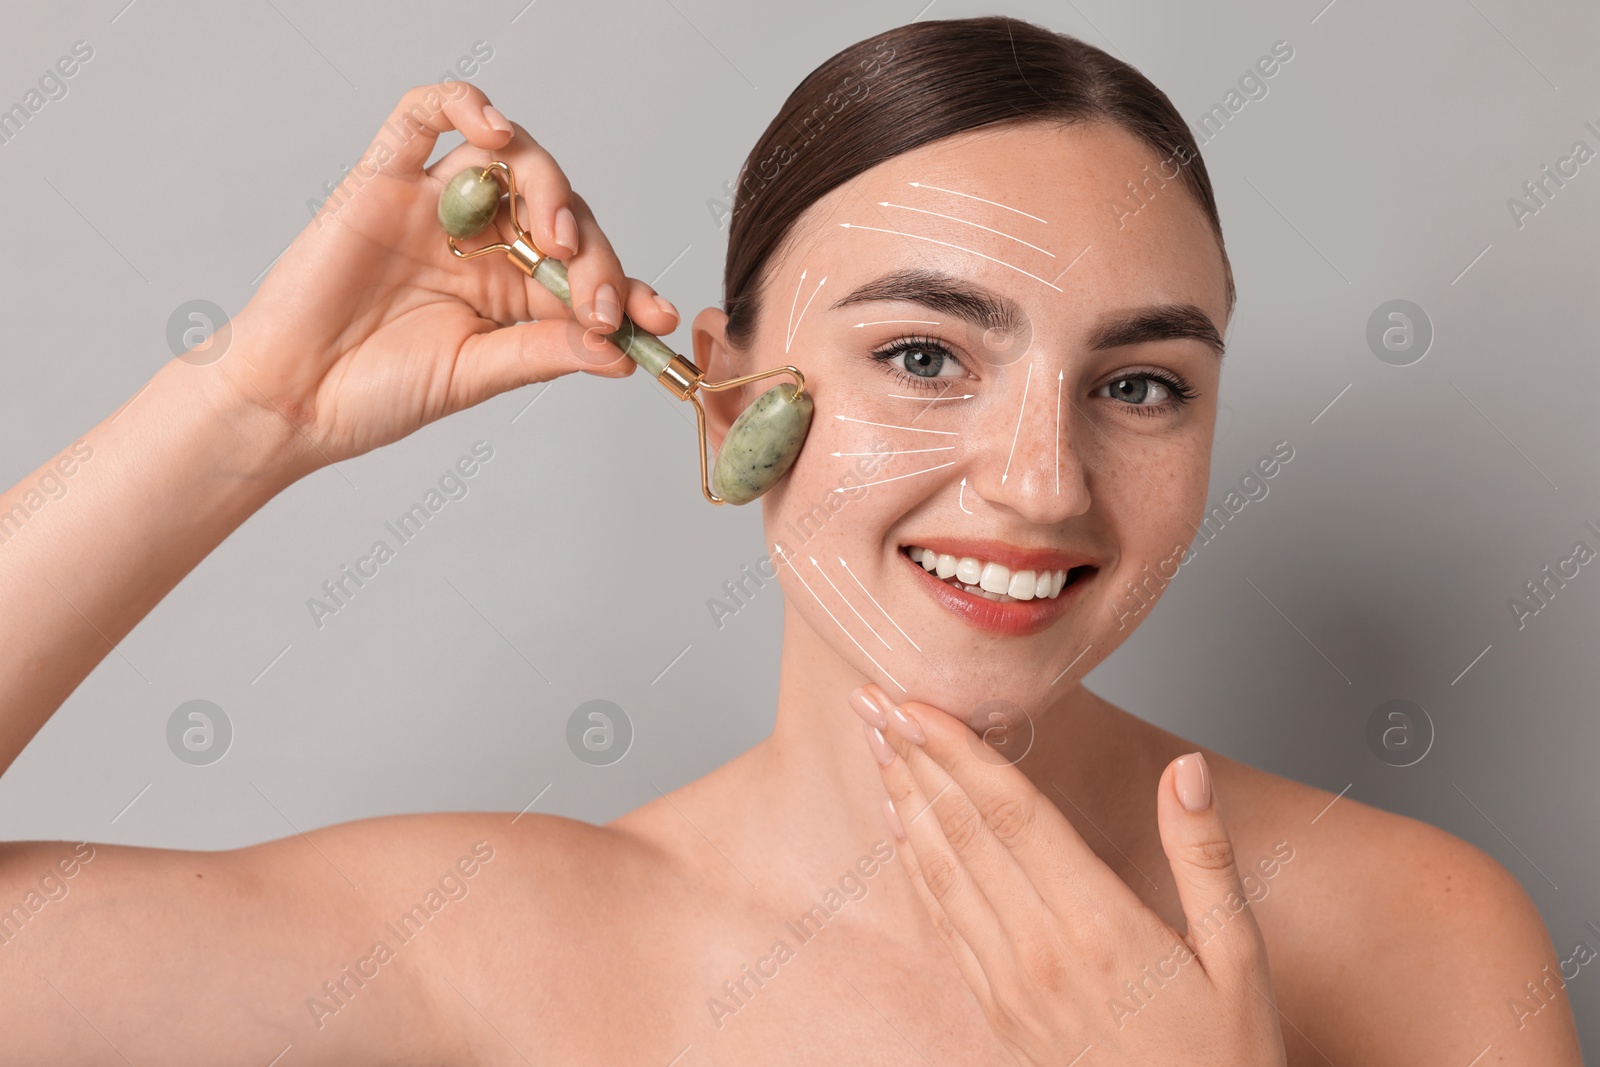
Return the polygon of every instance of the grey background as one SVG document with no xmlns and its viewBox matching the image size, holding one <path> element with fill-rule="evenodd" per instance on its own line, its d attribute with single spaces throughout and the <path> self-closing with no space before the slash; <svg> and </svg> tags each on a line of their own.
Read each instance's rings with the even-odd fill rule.
<svg viewBox="0 0 1600 1067">
<path fill-rule="evenodd" d="M 208 298 L 234 314 L 310 215 L 306 202 L 359 157 L 404 89 L 437 79 L 479 39 L 495 52 L 472 80 L 549 147 L 597 212 L 631 273 L 652 279 L 686 314 L 718 301 L 725 235 L 709 207 L 792 86 L 838 47 L 910 19 L 1005 11 L 1048 24 L 1125 57 L 1167 92 L 1192 125 L 1279 39 L 1295 57 L 1205 146 L 1241 295 L 1229 339 L 1210 495 L 1214 504 L 1281 439 L 1296 456 L 1189 566 L 1126 646 L 1088 677 L 1091 688 L 1149 720 L 1260 767 L 1441 826 L 1496 855 L 1537 900 L 1563 958 L 1600 918 L 1600 840 L 1594 814 L 1600 564 L 1590 565 L 1519 632 L 1506 602 L 1600 523 L 1594 363 L 1598 161 L 1589 164 L 1519 230 L 1506 201 L 1580 139 L 1600 150 L 1595 8 L 1579 3 L 1182 2 L 767 4 L 678 0 L 336 5 L 293 0 L 224 5 L 113 1 L 10 8 L 0 43 L 0 105 L 9 107 L 80 38 L 95 55 L 0 153 L 6 227 L 0 477 L 14 483 L 132 396 L 167 358 L 167 317 L 184 301 Z M 713 509 L 697 493 L 692 413 L 643 375 L 619 384 L 579 375 L 508 394 L 292 487 L 217 549 L 92 673 L 0 783 L 0 836 L 218 849 L 380 813 L 525 808 L 602 822 L 715 767 L 764 737 L 772 724 L 782 610 L 774 585 L 718 630 L 705 601 L 764 552 L 757 507 Z M 305 604 L 480 439 L 495 449 L 469 487 L 319 631 Z M 1422 705 L 1438 733 L 1426 759 L 1406 769 L 1387 766 L 1366 745 L 1367 718 L 1391 698 Z M 1380 362 L 1364 340 L 1372 310 L 1394 298 L 1422 306 L 1436 333 L 1427 357 L 1406 368 Z M 580 762 L 565 743 L 568 715 L 595 699 L 615 701 L 633 722 L 632 750 L 608 767 Z M 174 708 L 198 698 L 224 708 L 235 734 L 225 758 L 201 767 L 175 759 L 165 735 Z M 1600 1049 L 1600 980 L 1588 966 L 1568 985 L 1589 1049 Z"/>
</svg>

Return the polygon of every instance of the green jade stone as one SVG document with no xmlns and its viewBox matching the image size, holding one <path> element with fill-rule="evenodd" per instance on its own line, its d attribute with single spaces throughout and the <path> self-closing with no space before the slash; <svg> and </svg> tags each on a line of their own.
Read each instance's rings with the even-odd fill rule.
<svg viewBox="0 0 1600 1067">
<path fill-rule="evenodd" d="M 761 496 L 785 475 L 797 456 L 807 434 L 814 405 L 810 393 L 795 397 L 796 383 L 785 382 L 763 393 L 732 424 L 717 456 L 711 479 L 711 488 L 718 497 L 732 504 L 744 504 Z"/>
<path fill-rule="evenodd" d="M 438 207 L 438 218 L 442 227 L 449 236 L 462 240 L 476 236 L 489 226 L 497 211 L 502 192 L 500 185 L 492 175 L 485 176 L 481 168 L 467 168 L 452 178 L 441 195 Z"/>
</svg>

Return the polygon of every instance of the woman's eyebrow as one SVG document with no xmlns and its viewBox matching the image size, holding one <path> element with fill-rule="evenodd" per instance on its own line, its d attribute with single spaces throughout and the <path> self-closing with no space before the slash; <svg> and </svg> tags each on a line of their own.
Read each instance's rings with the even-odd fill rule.
<svg viewBox="0 0 1600 1067">
<path fill-rule="evenodd" d="M 830 311 L 863 302 L 894 300 L 912 302 L 941 313 L 957 316 L 983 327 L 1015 332 L 1024 328 L 1028 318 L 1019 306 L 1008 298 L 962 278 L 929 269 L 911 268 L 892 272 L 861 285 L 831 305 Z M 1162 304 L 1114 312 L 1095 325 L 1088 340 L 1092 351 L 1156 341 L 1186 338 L 1198 339 L 1220 358 L 1226 346 L 1211 320 L 1200 308 L 1191 304 Z"/>
<path fill-rule="evenodd" d="M 1193 338 L 1202 342 L 1220 359 L 1224 354 L 1225 344 L 1209 317 L 1199 308 L 1191 304 L 1161 304 L 1113 313 L 1098 323 L 1091 332 L 1089 346 L 1093 350 L 1098 350 L 1171 339 Z"/>
<path fill-rule="evenodd" d="M 862 302 L 896 300 L 916 303 L 938 312 L 959 317 L 983 327 L 1011 331 L 1019 331 L 1028 320 L 1020 307 L 1007 298 L 956 276 L 924 268 L 907 268 L 890 273 L 863 284 L 830 306 L 831 310 Z"/>
</svg>

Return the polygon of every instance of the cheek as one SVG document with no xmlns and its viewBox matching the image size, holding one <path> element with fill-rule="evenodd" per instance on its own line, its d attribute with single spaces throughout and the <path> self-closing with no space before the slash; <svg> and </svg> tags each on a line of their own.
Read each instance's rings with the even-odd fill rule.
<svg viewBox="0 0 1600 1067">
<path fill-rule="evenodd" d="M 1185 449 L 1173 456 L 1168 467 L 1163 473 L 1169 480 L 1170 489 L 1164 494 L 1164 514 L 1157 522 L 1163 541 L 1189 543 L 1196 533 L 1196 528 L 1204 513 L 1209 480 L 1210 450 L 1197 445 Z"/>
<path fill-rule="evenodd" d="M 1119 556 L 1110 586 L 1122 590 L 1125 579 L 1139 580 L 1146 566 L 1172 579 L 1185 549 L 1193 543 L 1205 509 L 1211 452 L 1200 443 L 1201 427 L 1192 440 L 1155 442 L 1142 449 L 1124 443 L 1120 452 L 1096 453 L 1093 479 L 1094 509 L 1115 531 L 1114 540 Z"/>
<path fill-rule="evenodd" d="M 879 480 L 891 476 L 894 457 L 882 455 L 896 448 L 881 428 L 834 418 L 831 405 L 819 402 L 803 449 L 787 476 L 765 497 L 764 520 L 769 545 L 775 542 L 785 551 L 794 552 L 820 538 L 845 549 L 844 540 L 858 543 L 876 522 L 880 529 L 892 518 L 882 511 L 894 483 L 884 484 Z"/>
<path fill-rule="evenodd" d="M 825 393 L 819 390 L 813 421 L 801 453 L 785 478 L 762 498 L 764 533 L 769 554 L 793 603 L 822 627 L 832 625 L 816 603 L 818 597 L 840 618 L 853 618 L 848 603 L 868 611 L 861 584 L 882 600 L 890 564 L 887 532 L 931 492 L 939 491 L 937 480 L 944 472 L 908 478 L 896 477 L 932 465 L 924 454 L 893 454 L 926 445 L 905 438 L 924 437 L 871 424 L 890 422 L 881 405 L 894 402 L 853 389 L 842 396 L 836 379 Z"/>
</svg>

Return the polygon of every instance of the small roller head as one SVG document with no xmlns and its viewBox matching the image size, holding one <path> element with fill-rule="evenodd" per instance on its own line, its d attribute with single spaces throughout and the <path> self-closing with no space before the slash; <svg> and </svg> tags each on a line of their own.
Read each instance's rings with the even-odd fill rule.
<svg viewBox="0 0 1600 1067">
<path fill-rule="evenodd" d="M 492 172 L 486 173 L 482 167 L 471 167 L 457 174 L 446 186 L 440 197 L 438 208 L 438 217 L 442 227 L 448 235 L 459 240 L 474 237 L 488 227 L 495 217 L 503 191 Z"/>
</svg>

